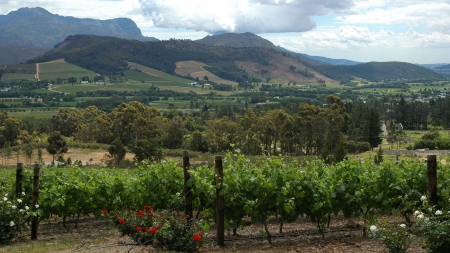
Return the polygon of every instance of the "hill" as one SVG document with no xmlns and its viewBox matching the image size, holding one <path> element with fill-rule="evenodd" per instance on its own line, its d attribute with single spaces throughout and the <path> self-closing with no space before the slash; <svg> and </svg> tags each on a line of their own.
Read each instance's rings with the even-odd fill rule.
<svg viewBox="0 0 450 253">
<path fill-rule="evenodd" d="M 151 37 L 144 37 L 140 30 L 132 20 L 127 18 L 119 18 L 107 20 L 85 19 L 81 19 L 68 16 L 61 16 L 53 14 L 42 8 L 37 7 L 35 8 L 21 8 L 6 15 L 0 15 L 0 45 L 5 45 L 10 44 L 51 49 L 56 44 L 64 40 L 67 36 L 77 34 L 89 34 L 139 40 L 144 41 L 153 41 L 158 39 Z"/>
<path fill-rule="evenodd" d="M 250 47 L 220 47 L 210 46 L 186 40 L 176 40 L 147 42 L 133 41 L 109 37 L 102 37 L 90 35 L 77 35 L 68 37 L 54 49 L 29 61 L 31 63 L 52 61 L 58 59 L 65 59 L 65 61 L 104 75 L 112 75 L 128 69 L 128 62 L 133 62 L 171 74 L 176 74 L 176 62 L 194 61 L 202 63 L 204 69 L 223 79 L 239 83 L 246 80 L 257 82 L 278 81 L 283 72 L 290 72 L 289 81 L 296 82 L 315 82 L 319 79 L 327 79 L 324 76 L 310 69 L 308 74 L 303 69 L 307 68 L 296 57 L 272 48 Z"/>
<path fill-rule="evenodd" d="M 450 64 L 445 64 L 447 65 L 443 65 L 433 68 L 436 69 L 450 69 Z"/>
<path fill-rule="evenodd" d="M 319 56 L 314 56 L 306 55 L 305 53 L 305 56 L 311 59 L 316 60 L 333 65 L 354 65 L 359 64 L 362 62 L 351 61 L 353 60 L 341 59 L 336 59 Z"/>
<path fill-rule="evenodd" d="M 29 59 L 34 57 L 47 51 L 49 50 L 44 48 L 26 46 L 20 45 L 14 45 L 8 44 L 10 45 L 0 45 L 0 66 L 6 65 L 9 64 L 14 64 L 22 62 L 24 62 Z"/>
<path fill-rule="evenodd" d="M 434 68 L 433 70 L 436 72 L 441 74 L 445 76 L 450 76 L 450 64 L 444 64 L 446 65 L 442 65 Z"/>
<path fill-rule="evenodd" d="M 429 69 L 409 63 L 401 62 L 369 62 L 371 63 L 366 63 L 348 66 L 344 65 L 327 65 L 315 66 L 316 70 L 322 73 L 326 76 L 335 80 L 344 80 L 353 76 L 376 82 L 385 80 L 406 79 L 442 79 L 441 75 Z"/>
<path fill-rule="evenodd" d="M 217 35 L 209 36 L 199 40 L 196 40 L 197 43 L 213 46 L 241 47 L 260 47 L 276 49 L 277 47 L 269 41 L 258 36 L 254 34 L 248 32 L 246 33 L 218 33 Z"/>
</svg>

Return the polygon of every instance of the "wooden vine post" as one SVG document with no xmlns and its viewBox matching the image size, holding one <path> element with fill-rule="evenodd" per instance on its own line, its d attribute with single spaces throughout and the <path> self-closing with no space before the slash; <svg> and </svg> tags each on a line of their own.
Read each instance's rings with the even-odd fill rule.
<svg viewBox="0 0 450 253">
<path fill-rule="evenodd" d="M 23 169 L 23 163 L 17 163 L 16 174 L 16 178 L 15 193 L 17 198 L 19 198 L 21 197 L 22 187 Z"/>
<path fill-rule="evenodd" d="M 185 212 L 186 218 L 188 222 L 191 222 L 193 217 L 193 211 L 192 200 L 191 187 L 188 186 L 187 183 L 190 178 L 189 169 L 190 165 L 189 158 L 189 152 L 187 151 L 183 151 L 183 160 L 184 180 L 184 184 L 185 204 Z"/>
<path fill-rule="evenodd" d="M 220 191 L 222 190 L 223 178 L 223 173 L 222 156 L 215 156 L 215 171 L 216 193 L 216 205 L 217 239 L 217 244 L 222 247 L 224 247 L 224 197 L 220 195 Z"/>
<path fill-rule="evenodd" d="M 40 168 L 41 164 L 35 163 L 34 166 L 34 176 L 33 187 L 32 204 L 32 208 L 33 212 L 37 212 L 37 208 L 36 205 L 38 205 L 39 195 L 39 184 Z M 31 231 L 31 239 L 36 241 L 37 237 L 38 225 L 38 218 L 39 217 L 35 216 L 32 218 Z"/>
<path fill-rule="evenodd" d="M 428 189 L 428 200 L 430 205 L 432 206 L 436 206 L 438 201 L 437 188 L 437 162 L 436 155 L 428 155 L 427 158 L 427 169 Z"/>
</svg>

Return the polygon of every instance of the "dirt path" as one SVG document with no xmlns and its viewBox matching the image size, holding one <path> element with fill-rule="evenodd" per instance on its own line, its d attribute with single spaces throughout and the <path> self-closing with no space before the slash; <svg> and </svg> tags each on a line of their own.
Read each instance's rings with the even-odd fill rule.
<svg viewBox="0 0 450 253">
<path fill-rule="evenodd" d="M 363 236 L 361 228 L 348 228 L 346 219 L 342 216 L 337 216 L 333 221 L 323 240 L 309 219 L 301 217 L 295 222 L 284 225 L 283 233 L 278 233 L 279 226 L 274 222 L 269 222 L 269 229 L 273 235 L 272 244 L 269 244 L 261 232 L 264 226 L 259 222 L 239 229 L 234 237 L 229 231 L 225 233 L 225 248 L 217 247 L 214 223 L 211 229 L 203 239 L 205 244 L 197 252 L 201 253 L 212 252 L 246 252 L 251 253 L 268 252 L 283 253 L 287 252 L 292 253 L 328 252 L 333 253 L 341 252 L 350 253 L 373 252 L 383 252 L 384 248 L 380 242 Z M 22 237 L 17 239 L 10 245 L 0 246 L 0 252 L 110 252 L 167 252 L 158 250 L 150 246 L 137 245 L 128 237 L 121 237 L 115 227 L 109 222 L 101 218 L 87 217 L 80 220 L 76 229 L 72 218 L 67 221 L 67 230 L 63 227 L 61 219 L 55 219 L 40 224 L 38 235 L 38 240 L 31 242 L 29 232 L 25 233 Z M 412 253 L 422 253 L 426 252 L 415 242 L 407 252 Z"/>
<path fill-rule="evenodd" d="M 40 64 L 38 63 L 36 63 L 36 72 L 35 79 L 38 81 L 40 81 L 39 74 L 40 68 Z"/>
</svg>

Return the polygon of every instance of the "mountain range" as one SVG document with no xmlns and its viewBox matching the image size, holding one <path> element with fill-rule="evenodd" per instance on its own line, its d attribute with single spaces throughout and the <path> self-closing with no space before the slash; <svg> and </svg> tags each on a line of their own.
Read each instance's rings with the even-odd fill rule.
<svg viewBox="0 0 450 253">
<path fill-rule="evenodd" d="M 368 80 L 379 80 L 399 78 L 439 78 L 437 74 L 423 68 L 407 63 L 362 63 L 341 59 L 334 59 L 297 53 L 275 45 L 269 41 L 251 33 L 230 33 L 220 32 L 196 41 L 175 40 L 159 41 L 155 38 L 143 36 L 139 28 L 131 19 L 121 18 L 107 20 L 83 19 L 55 15 L 42 8 L 36 8 L 22 8 L 5 15 L 0 15 L 0 65 L 21 62 L 27 59 L 34 58 L 29 62 L 39 62 L 63 58 L 67 61 L 101 74 L 114 74 L 127 68 L 127 62 L 132 61 L 170 73 L 175 73 L 176 63 L 182 61 L 197 61 L 207 65 L 208 70 L 220 77 L 234 81 L 250 76 L 255 80 L 270 80 L 282 83 L 324 80 L 328 81 L 346 79 L 353 74 Z"/>
<path fill-rule="evenodd" d="M 143 36 L 140 30 L 132 19 L 124 18 L 119 18 L 107 20 L 87 19 L 81 19 L 68 16 L 61 16 L 53 14 L 42 8 L 38 7 L 34 8 L 21 8 L 6 15 L 0 15 L 0 65 L 18 63 L 36 56 L 52 48 L 70 35 L 81 34 L 88 34 L 138 40 L 143 41 L 153 41 L 157 38 Z"/>
<path fill-rule="evenodd" d="M 128 63 L 133 62 L 172 74 L 176 74 L 177 64 L 192 61 L 204 64 L 204 69 L 221 78 L 239 83 L 246 79 L 254 82 L 287 83 L 324 82 L 329 83 L 343 80 L 355 76 L 371 81 L 391 80 L 400 78 L 413 79 L 438 79 L 443 77 L 433 71 L 416 65 L 401 62 L 379 63 L 366 63 L 349 66 L 325 64 L 319 65 L 313 65 L 303 61 L 297 56 L 273 47 L 249 47 L 211 46 L 188 40 L 174 40 L 145 42 L 108 37 L 88 35 L 76 35 L 68 37 L 54 48 L 46 53 L 28 61 L 30 63 L 51 61 L 60 59 L 103 75 L 112 75 L 117 74 L 128 69 Z"/>
</svg>

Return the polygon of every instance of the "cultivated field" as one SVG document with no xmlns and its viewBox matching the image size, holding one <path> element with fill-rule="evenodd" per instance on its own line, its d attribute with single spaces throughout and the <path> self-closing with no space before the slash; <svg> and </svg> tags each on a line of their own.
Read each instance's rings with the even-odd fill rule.
<svg viewBox="0 0 450 253">
<path fill-rule="evenodd" d="M 223 79 L 204 69 L 203 66 L 208 66 L 205 64 L 200 62 L 194 61 L 182 61 L 176 63 L 176 68 L 175 72 L 180 75 L 186 76 L 189 75 L 194 78 L 198 77 L 201 80 L 203 80 L 204 76 L 208 76 L 208 80 L 212 81 L 219 84 L 223 84 L 236 85 L 238 84 L 235 82 Z"/>
<path fill-rule="evenodd" d="M 59 61 L 55 61 L 44 63 L 39 63 L 39 71 L 38 75 L 40 80 L 54 80 L 57 78 L 61 78 L 66 79 L 71 77 L 75 77 L 79 80 L 82 77 L 87 76 L 92 80 L 97 74 L 91 71 L 82 68 L 72 64 L 67 63 L 62 60 L 57 60 Z"/>
</svg>

